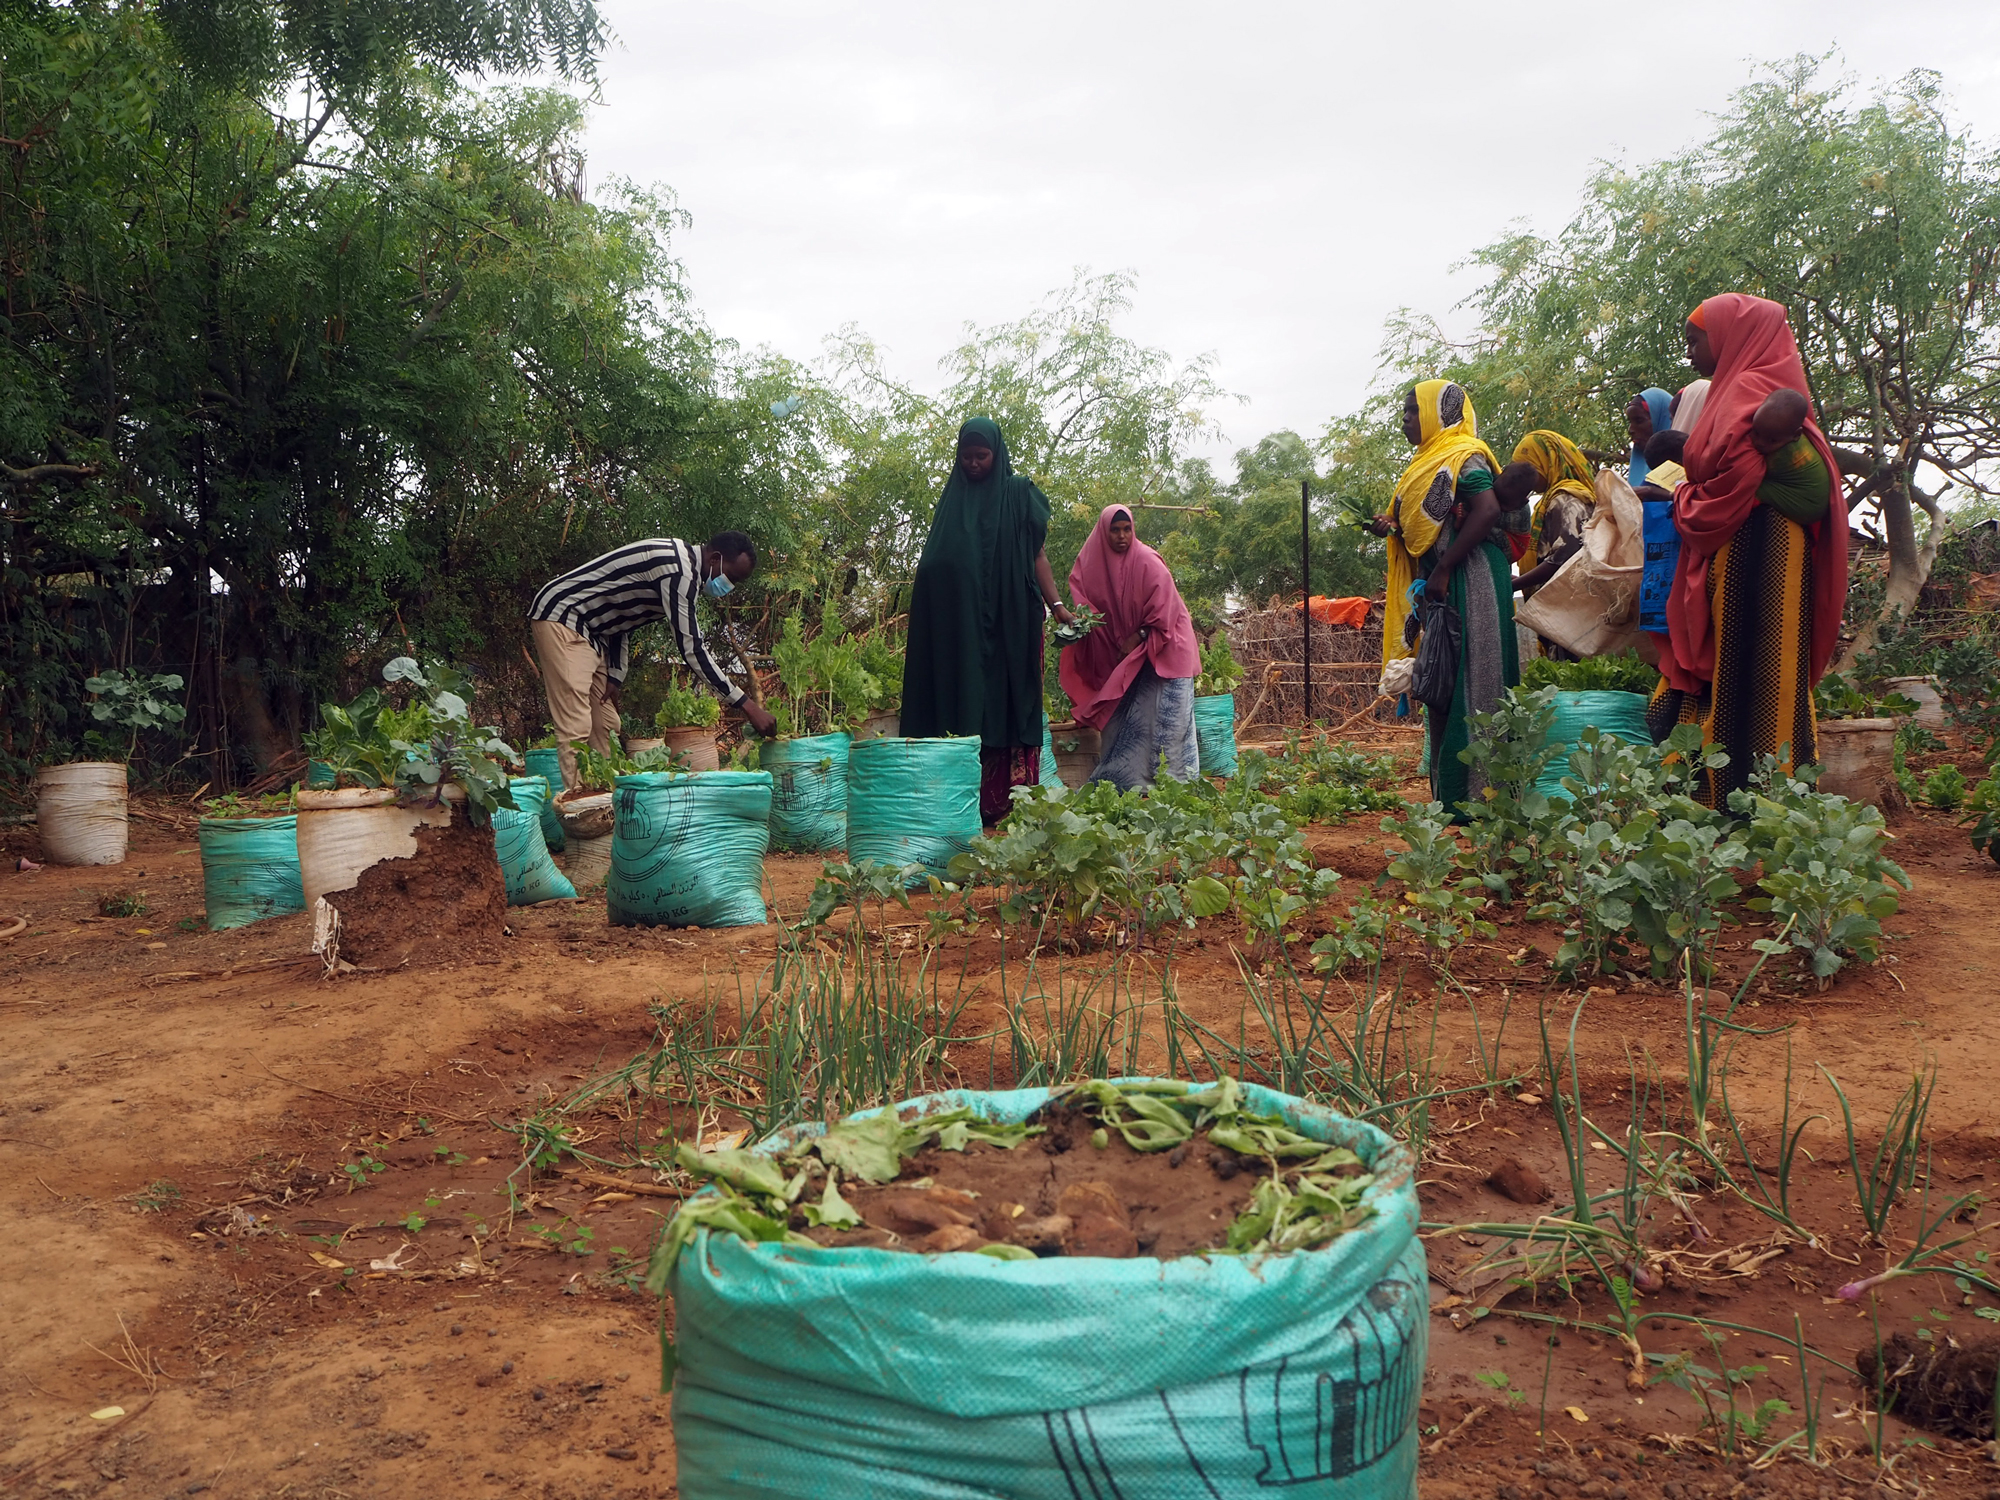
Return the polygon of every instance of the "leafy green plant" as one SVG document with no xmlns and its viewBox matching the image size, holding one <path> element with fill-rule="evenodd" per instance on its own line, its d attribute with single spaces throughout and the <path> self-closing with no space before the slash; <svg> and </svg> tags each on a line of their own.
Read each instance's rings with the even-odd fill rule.
<svg viewBox="0 0 2000 1500">
<path fill-rule="evenodd" d="M 444 664 L 422 665 L 407 655 L 388 661 L 382 672 L 388 685 L 407 684 L 414 694 L 408 706 L 396 708 L 378 688 L 368 688 L 347 705 L 321 704 L 322 727 L 303 736 L 308 754 L 332 768 L 336 786 L 396 788 L 404 801 L 435 802 L 443 783 L 450 781 L 462 787 L 477 819 L 485 820 L 498 807 L 513 807 L 508 775 L 519 757 L 492 726 L 473 725 L 468 702 L 469 679 L 462 671 Z"/>
<path fill-rule="evenodd" d="M 595 1254 L 595 1230 L 566 1218 L 553 1225 L 534 1224 L 529 1226 L 531 1232 L 558 1253 L 579 1257 Z"/>
<path fill-rule="evenodd" d="M 705 691 L 672 683 L 668 687 L 654 716 L 654 726 L 662 732 L 691 727 L 712 727 L 719 723 L 721 708 L 719 701 Z"/>
<path fill-rule="evenodd" d="M 387 1163 L 377 1159 L 367 1152 L 362 1152 L 354 1163 L 341 1163 L 340 1170 L 348 1178 L 348 1192 L 367 1186 L 374 1178 L 387 1170 Z"/>
<path fill-rule="evenodd" d="M 169 695 L 179 693 L 184 687 L 184 679 L 176 674 L 156 674 L 112 669 L 89 677 L 84 684 L 85 690 L 96 696 L 89 709 L 95 722 L 114 724 L 128 733 L 127 760 L 136 748 L 140 732 L 163 729 L 183 722 L 186 717 L 185 705 L 172 701 Z"/>
<path fill-rule="evenodd" d="M 1731 794 L 1731 808 L 1749 820 L 1744 843 L 1764 872 L 1757 886 L 1764 893 L 1747 904 L 1782 921 L 1787 940 L 1807 957 L 1822 988 L 1849 958 L 1872 963 L 1879 955 L 1882 921 L 1897 910 L 1896 887 L 1911 890 L 1910 878 L 1885 853 L 1890 836 L 1878 809 L 1813 790 L 1810 770 L 1788 776 L 1767 767 L 1761 785 Z"/>
<path fill-rule="evenodd" d="M 145 915 L 150 910 L 145 891 L 120 891 L 102 896 L 98 902 L 98 913 L 102 916 L 114 918 L 127 918 Z"/>
<path fill-rule="evenodd" d="M 1407 849 L 1388 863 L 1387 874 L 1405 883 L 1404 899 L 1394 921 L 1437 953 L 1447 968 L 1451 951 L 1474 936 L 1494 937 L 1497 928 L 1479 916 L 1488 903 L 1485 887 L 1476 876 L 1462 874 L 1461 853 L 1443 804 L 1435 802 L 1410 808 L 1404 816 L 1383 819 L 1381 830 L 1403 840 Z"/>
<path fill-rule="evenodd" d="M 1718 1449 L 1726 1454 L 1740 1453 L 1744 1443 L 1761 1443 L 1776 1419 L 1792 1413 L 1789 1403 L 1777 1397 L 1753 1403 L 1747 1388 L 1768 1371 L 1763 1364 L 1728 1367 L 1721 1337 L 1713 1330 L 1701 1325 L 1701 1332 L 1714 1354 L 1715 1370 L 1696 1363 L 1692 1355 L 1684 1352 L 1659 1357 L 1659 1370 L 1648 1380 L 1649 1385 L 1668 1384 L 1693 1395 L 1703 1408 L 1703 1429 L 1713 1432 Z"/>
<path fill-rule="evenodd" d="M 1957 811 L 1965 801 L 1968 785 L 1965 777 L 1956 765 L 1948 764 L 1933 771 L 1922 784 L 1922 800 L 1928 805 L 1940 811 L 1949 812 Z"/>
<path fill-rule="evenodd" d="M 259 818 L 287 816 L 295 811 L 294 793 L 287 789 L 253 796 L 236 793 L 229 793 L 204 800 L 201 805 L 202 817 L 218 819 Z"/>
<path fill-rule="evenodd" d="M 1913 715 L 1919 707 L 1914 701 L 1899 693 L 1874 693 L 1862 684 L 1829 671 L 1814 688 L 1816 713 L 1819 718 L 1829 720 L 1856 719 Z"/>
<path fill-rule="evenodd" d="M 772 708 L 781 736 L 812 736 L 850 730 L 873 711 L 883 695 L 882 683 L 862 664 L 862 652 L 852 640 L 833 629 L 822 629 L 808 643 L 797 613 L 787 617 L 772 652 L 786 700 Z"/>
<path fill-rule="evenodd" d="M 1079 642 L 1105 624 L 1105 616 L 1089 606 L 1079 605 L 1072 608 L 1072 622 L 1059 622 L 1049 627 L 1048 634 L 1052 640 L 1064 644 Z"/>
<path fill-rule="evenodd" d="M 1547 657 L 1536 657 L 1521 668 L 1520 687 L 1524 693 L 1552 687 L 1567 692 L 1594 691 L 1620 691 L 1650 695 L 1658 683 L 1659 674 L 1633 651 L 1613 655 L 1591 657 L 1578 661 L 1560 661 Z"/>
<path fill-rule="evenodd" d="M 1244 677 L 1243 670 L 1234 658 L 1225 635 L 1218 631 L 1200 650 L 1200 671 L 1195 684 L 1195 693 L 1200 696 L 1231 694 Z"/>
</svg>

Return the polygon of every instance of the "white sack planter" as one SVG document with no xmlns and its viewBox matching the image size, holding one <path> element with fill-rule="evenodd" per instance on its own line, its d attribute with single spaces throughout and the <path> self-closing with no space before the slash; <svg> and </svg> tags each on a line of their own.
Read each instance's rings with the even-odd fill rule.
<svg viewBox="0 0 2000 1500">
<path fill-rule="evenodd" d="M 422 826 L 442 828 L 450 824 L 453 804 L 464 800 L 463 788 L 446 785 L 440 806 L 425 808 L 396 806 L 397 792 L 391 788 L 301 789 L 297 794 L 297 840 L 304 898 L 308 909 L 323 895 L 356 887 L 362 872 L 385 859 L 412 858 L 418 853 L 415 832 Z"/>
<path fill-rule="evenodd" d="M 128 833 L 128 771 L 124 763 L 81 762 L 45 767 L 37 774 L 37 820 L 44 860 L 66 866 L 102 866 L 122 863 L 126 856 Z"/>
</svg>

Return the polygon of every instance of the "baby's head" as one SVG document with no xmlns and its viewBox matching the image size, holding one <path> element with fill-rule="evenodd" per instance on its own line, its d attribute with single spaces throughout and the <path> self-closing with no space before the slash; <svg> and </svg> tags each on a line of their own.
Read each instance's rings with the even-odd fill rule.
<svg viewBox="0 0 2000 1500">
<path fill-rule="evenodd" d="M 1799 437 L 1810 412 L 1809 401 L 1800 391 L 1782 387 L 1766 398 L 1755 413 L 1751 426 L 1751 441 L 1757 452 L 1768 456 Z"/>
<path fill-rule="evenodd" d="M 1687 433 L 1677 430 L 1668 430 L 1656 433 L 1649 439 L 1644 450 L 1644 456 L 1648 466 L 1655 468 L 1668 463 L 1682 463 L 1687 437 Z"/>
<path fill-rule="evenodd" d="M 1532 494 L 1543 489 L 1546 483 L 1535 466 L 1526 462 L 1513 462 L 1503 468 L 1494 483 L 1494 493 L 1502 510 L 1511 511 L 1523 508 Z"/>
</svg>

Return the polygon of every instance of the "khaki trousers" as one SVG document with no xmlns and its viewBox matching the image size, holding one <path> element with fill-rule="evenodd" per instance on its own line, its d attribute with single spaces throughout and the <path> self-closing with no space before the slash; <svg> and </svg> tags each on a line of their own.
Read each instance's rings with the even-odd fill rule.
<svg viewBox="0 0 2000 1500">
<path fill-rule="evenodd" d="M 620 726 L 620 714 L 607 698 L 608 679 L 604 662 L 589 642 L 571 628 L 556 622 L 535 620 L 529 622 L 557 743 L 558 755 L 566 790 L 578 786 L 574 744 L 581 739 L 600 754 L 608 753 Z"/>
</svg>

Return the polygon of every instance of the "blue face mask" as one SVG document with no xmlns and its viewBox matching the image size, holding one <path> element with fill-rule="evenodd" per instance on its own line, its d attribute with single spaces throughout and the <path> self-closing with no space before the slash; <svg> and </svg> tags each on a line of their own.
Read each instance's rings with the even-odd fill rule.
<svg viewBox="0 0 2000 1500">
<path fill-rule="evenodd" d="M 709 596 L 716 599 L 724 597 L 733 591 L 734 583 L 725 575 L 720 574 L 705 581 L 705 588 Z"/>
</svg>

